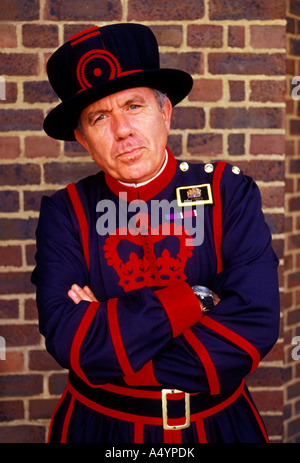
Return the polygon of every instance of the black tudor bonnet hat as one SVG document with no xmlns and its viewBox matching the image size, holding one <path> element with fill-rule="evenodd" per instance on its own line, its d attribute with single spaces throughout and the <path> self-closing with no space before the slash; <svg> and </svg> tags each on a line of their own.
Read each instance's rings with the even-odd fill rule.
<svg viewBox="0 0 300 463">
<path fill-rule="evenodd" d="M 150 87 L 161 91 L 167 94 L 173 106 L 180 102 L 191 90 L 193 83 L 192 77 L 186 72 L 175 69 L 161 69 L 159 62 L 159 52 L 156 39 L 149 27 L 139 24 L 125 23 L 100 27 L 96 26 L 73 36 L 52 55 L 47 64 L 47 71 L 50 82 L 55 92 L 62 101 L 59 105 L 49 112 L 44 121 L 44 130 L 51 137 L 63 140 L 75 140 L 74 130 L 77 126 L 80 114 L 84 108 L 101 98 L 128 88 L 139 87 Z"/>
</svg>

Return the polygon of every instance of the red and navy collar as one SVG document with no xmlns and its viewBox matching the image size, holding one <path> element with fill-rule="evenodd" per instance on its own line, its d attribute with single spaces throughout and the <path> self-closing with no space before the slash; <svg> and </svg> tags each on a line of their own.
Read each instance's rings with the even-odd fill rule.
<svg viewBox="0 0 300 463">
<path fill-rule="evenodd" d="M 127 201 L 130 202 L 139 199 L 144 201 L 148 201 L 162 191 L 170 182 L 174 176 L 176 171 L 177 166 L 177 162 L 173 155 L 167 146 L 168 158 L 167 163 L 165 167 L 161 173 L 156 177 L 152 180 L 143 185 L 139 186 L 132 186 L 126 185 L 113 178 L 109 174 L 105 174 L 106 182 L 109 188 L 118 196 L 122 193 L 127 192 Z"/>
</svg>

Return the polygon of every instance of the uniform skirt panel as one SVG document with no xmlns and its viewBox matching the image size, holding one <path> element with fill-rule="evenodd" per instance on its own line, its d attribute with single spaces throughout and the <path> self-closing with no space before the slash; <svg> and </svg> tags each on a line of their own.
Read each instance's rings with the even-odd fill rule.
<svg viewBox="0 0 300 463">
<path fill-rule="evenodd" d="M 216 408 L 196 413 L 191 412 L 191 423 L 188 428 L 180 430 L 164 430 L 162 425 L 151 424 L 152 418 L 139 416 L 136 421 L 133 414 L 128 421 L 124 415 L 120 418 L 106 414 L 99 410 L 98 404 L 94 404 L 79 394 L 68 384 L 53 414 L 49 434 L 49 443 L 100 443 L 104 444 L 155 443 L 267 443 L 268 439 L 264 425 L 248 391 L 243 382 L 240 387 L 225 401 L 217 406 L 219 411 L 215 412 Z M 118 415 L 118 411 L 114 411 L 114 415 Z"/>
</svg>

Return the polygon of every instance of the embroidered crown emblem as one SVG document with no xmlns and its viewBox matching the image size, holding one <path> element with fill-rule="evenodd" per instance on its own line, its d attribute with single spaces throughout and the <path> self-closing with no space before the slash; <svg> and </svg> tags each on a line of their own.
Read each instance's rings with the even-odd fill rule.
<svg viewBox="0 0 300 463">
<path fill-rule="evenodd" d="M 186 230 L 180 225 L 173 223 L 165 223 L 152 230 L 147 221 L 144 220 L 145 227 L 142 232 L 134 230 L 129 230 L 125 228 L 117 229 L 114 235 L 111 234 L 106 240 L 103 248 L 108 265 L 112 266 L 119 277 L 119 285 L 123 287 L 124 291 L 128 291 L 141 288 L 145 286 L 168 286 L 185 280 L 186 278 L 184 271 L 188 258 L 192 256 L 193 248 L 192 239 Z M 160 255 L 156 255 L 154 249 L 158 250 L 160 247 L 155 245 L 164 240 L 171 236 L 178 240 L 178 254 L 173 258 L 170 251 L 167 247 L 167 241 Z M 119 254 L 119 249 L 122 245 L 129 250 L 129 257 L 127 261 L 124 261 Z M 138 246 L 138 255 L 134 250 Z M 140 219 L 143 220 L 143 214 L 140 214 Z"/>
</svg>

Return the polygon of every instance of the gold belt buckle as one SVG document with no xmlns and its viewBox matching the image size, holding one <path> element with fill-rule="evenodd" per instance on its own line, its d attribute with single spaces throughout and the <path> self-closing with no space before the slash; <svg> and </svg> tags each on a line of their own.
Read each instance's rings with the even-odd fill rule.
<svg viewBox="0 0 300 463">
<path fill-rule="evenodd" d="M 174 425 L 172 426 L 168 425 L 168 415 L 167 400 L 167 396 L 168 394 L 172 394 L 183 393 L 183 391 L 182 391 L 175 389 L 162 389 L 162 411 L 163 425 L 163 429 L 168 430 L 179 430 L 187 428 L 190 426 L 190 394 L 184 392 L 185 395 L 185 423 L 181 425 Z"/>
</svg>

